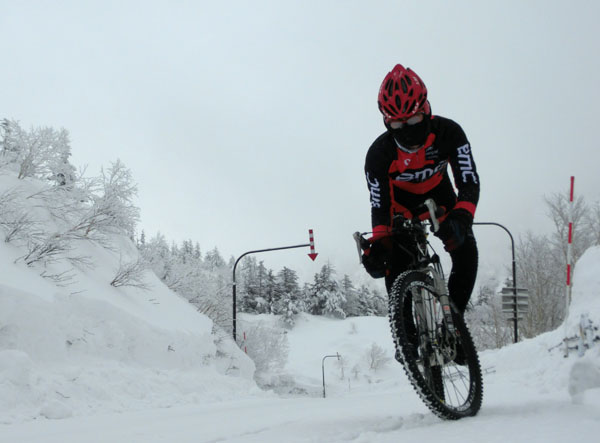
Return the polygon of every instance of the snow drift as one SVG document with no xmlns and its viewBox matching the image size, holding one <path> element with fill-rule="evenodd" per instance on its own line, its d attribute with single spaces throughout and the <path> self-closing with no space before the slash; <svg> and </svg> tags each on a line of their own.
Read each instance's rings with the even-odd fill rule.
<svg viewBox="0 0 600 443">
<path fill-rule="evenodd" d="M 148 270 L 141 277 L 148 290 L 126 286 L 114 287 L 109 284 L 122 262 L 137 259 L 137 249 L 127 237 L 115 234 L 107 237 L 102 245 L 89 240 L 72 240 L 69 256 L 85 258 L 84 264 L 61 259 L 27 266 L 21 258 L 29 251 L 27 241 L 0 243 L 0 422 L 6 423 L 39 417 L 58 418 L 102 412 L 168 406 L 229 398 L 256 389 L 252 379 L 254 365 L 227 336 L 213 333 L 212 320 L 196 311 L 192 305 L 171 291 Z M 0 194 L 9 190 L 18 194 L 15 204 L 32 216 L 38 225 L 59 233 L 64 228 L 63 221 L 52 218 L 44 200 L 26 198 L 48 188 L 45 184 L 34 179 L 17 180 L 12 174 L 4 171 L 0 178 Z M 55 276 L 69 276 L 65 280 Z"/>
</svg>

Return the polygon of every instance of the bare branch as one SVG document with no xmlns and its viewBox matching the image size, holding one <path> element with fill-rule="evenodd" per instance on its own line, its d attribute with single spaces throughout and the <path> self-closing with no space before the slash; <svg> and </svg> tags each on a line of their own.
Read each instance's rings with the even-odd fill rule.
<svg viewBox="0 0 600 443">
<path fill-rule="evenodd" d="M 72 280 L 74 279 L 75 275 L 71 270 L 66 271 L 59 273 L 51 274 L 44 270 L 40 275 L 42 277 L 50 280 L 58 286 L 65 287 L 74 283 Z"/>
<path fill-rule="evenodd" d="M 144 276 L 146 267 L 142 260 L 138 258 L 138 260 L 128 263 L 123 263 L 121 259 L 119 261 L 119 267 L 114 278 L 110 283 L 111 286 L 116 287 L 120 287 L 125 286 L 134 287 L 145 290 L 149 290 L 150 286 L 144 281 Z"/>
<path fill-rule="evenodd" d="M 54 234 L 41 242 L 33 241 L 29 243 L 29 249 L 27 254 L 17 259 L 16 261 L 21 260 L 25 262 L 29 266 L 37 262 L 42 262 L 45 264 L 53 263 L 58 261 L 66 255 L 73 248 L 64 237 L 59 234 Z"/>
</svg>

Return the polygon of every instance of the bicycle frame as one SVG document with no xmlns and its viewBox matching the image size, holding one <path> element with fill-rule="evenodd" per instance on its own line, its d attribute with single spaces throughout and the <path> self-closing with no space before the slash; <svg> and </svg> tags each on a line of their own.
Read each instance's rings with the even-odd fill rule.
<svg viewBox="0 0 600 443">
<path fill-rule="evenodd" d="M 426 266 L 415 270 L 428 274 L 432 277 L 435 293 L 418 286 L 412 289 L 413 304 L 415 308 L 415 315 L 424 320 L 416 322 L 422 327 L 418 332 L 421 337 L 419 341 L 424 348 L 422 355 L 431 355 L 431 360 L 428 364 L 432 366 L 444 364 L 443 354 L 438 350 L 442 344 L 438 342 L 438 323 L 436 320 L 439 315 L 443 315 L 447 330 L 447 335 L 454 336 L 455 330 L 450 305 L 450 301 L 441 264 L 437 255 L 430 255 L 429 250 L 430 245 L 428 241 L 425 248 L 418 247 L 419 253 L 419 262 L 430 263 Z M 433 348 L 434 352 L 429 351 L 427 348 Z M 441 307 L 442 313 L 437 312 Z"/>
<path fill-rule="evenodd" d="M 354 233 L 361 261 L 369 273 L 376 278 L 386 275 L 386 285 L 389 295 L 389 316 L 391 330 L 396 350 L 396 358 L 402 365 L 418 395 L 435 414 L 445 419 L 458 419 L 477 414 L 481 406 L 483 393 L 480 362 L 471 336 L 460 312 L 450 299 L 440 259 L 427 238 L 429 231 L 436 232 L 439 227 L 434 201 L 428 201 L 424 203 L 429 210 L 429 221 L 423 221 L 424 217 L 410 218 L 401 215 L 394 217 L 390 236 L 380 243 L 367 240 L 366 233 Z M 426 212 L 418 208 L 410 214 Z"/>
<path fill-rule="evenodd" d="M 399 243 L 398 245 L 415 258 L 409 269 L 426 273 L 432 277 L 435 293 L 414 287 L 412 292 L 416 315 L 425 320 L 425 329 L 417 332 L 422 336 L 421 343 L 425 346 L 431 346 L 438 347 L 436 329 L 438 324 L 434 320 L 437 316 L 437 302 L 441 307 L 447 330 L 448 335 L 453 337 L 455 332 L 454 322 L 452 316 L 448 291 L 439 257 L 428 242 L 426 228 L 433 232 L 437 231 L 439 227 L 437 206 L 431 198 L 423 202 L 429 213 L 429 223 L 423 222 L 417 218 L 409 219 L 400 216 L 394 220 L 396 232 L 408 232 L 413 236 L 416 244 L 415 250 L 409 250 Z M 360 233 L 356 232 L 354 236 L 360 258 L 362 250 L 371 245 Z M 436 361 L 430 364 L 443 364 L 443 359 L 440 352 L 424 352 L 423 355 L 434 355 Z M 434 254 L 429 254 L 430 248 Z M 421 326 L 424 322 L 418 322 Z"/>
</svg>

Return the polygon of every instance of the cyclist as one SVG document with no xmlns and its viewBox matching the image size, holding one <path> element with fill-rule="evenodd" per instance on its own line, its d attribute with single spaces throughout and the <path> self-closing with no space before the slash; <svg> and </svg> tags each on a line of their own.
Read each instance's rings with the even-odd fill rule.
<svg viewBox="0 0 600 443">
<path fill-rule="evenodd" d="M 463 314 L 474 286 L 478 263 L 478 252 L 472 226 L 480 189 L 479 179 L 468 139 L 459 124 L 447 118 L 432 115 L 425 84 L 415 72 L 398 64 L 385 77 L 379 90 L 378 105 L 387 130 L 372 143 L 366 157 L 365 171 L 370 197 L 373 233 L 370 250 L 365 251 L 365 266 L 372 276 L 385 276 L 386 287 L 389 293 L 396 277 L 405 270 L 401 252 L 393 250 L 389 238 L 393 216 L 400 213 L 411 217 L 419 214 L 410 214 L 409 210 L 423 204 L 427 198 L 431 198 L 446 210 L 436 234 L 442 241 L 452 260 L 452 268 L 448 283 L 449 296 Z M 451 168 L 458 195 L 455 191 L 448 173 L 448 164 Z"/>
</svg>

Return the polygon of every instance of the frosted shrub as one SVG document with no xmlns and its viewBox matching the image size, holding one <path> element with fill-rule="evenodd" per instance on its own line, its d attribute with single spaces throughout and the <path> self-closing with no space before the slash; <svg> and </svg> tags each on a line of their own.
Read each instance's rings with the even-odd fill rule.
<svg viewBox="0 0 600 443">
<path fill-rule="evenodd" d="M 0 165 L 7 165 L 17 171 L 19 179 L 31 177 L 54 180 L 59 185 L 65 185 L 72 182 L 75 169 L 68 161 L 71 154 L 69 135 L 67 131 L 63 129 L 58 131 L 48 127 L 33 128 L 28 131 L 22 129 L 16 121 L 5 119 L 0 122 Z"/>
<path fill-rule="evenodd" d="M 370 369 L 376 371 L 386 366 L 392 358 L 386 356 L 385 351 L 383 348 L 375 343 L 372 343 L 371 347 L 367 351 L 365 356 Z"/>
<path fill-rule="evenodd" d="M 259 323 L 246 332 L 246 338 L 244 345 L 250 358 L 254 361 L 258 375 L 266 373 L 278 373 L 283 369 L 287 361 L 289 350 L 287 335 L 283 330 L 266 326 L 262 323 Z"/>
<path fill-rule="evenodd" d="M 17 239 L 26 239 L 30 231 L 34 228 L 35 224 L 29 213 L 20 207 L 17 200 L 20 196 L 20 192 L 15 189 L 10 189 L 0 194 L 0 227 L 4 232 L 4 241 L 7 243 Z"/>
<path fill-rule="evenodd" d="M 148 285 L 144 280 L 146 268 L 144 261 L 140 258 L 132 262 L 124 263 L 121 256 L 119 263 L 119 267 L 113 279 L 110 283 L 112 287 L 120 287 L 125 286 L 134 287 L 145 290 L 149 290 L 150 289 Z"/>
<path fill-rule="evenodd" d="M 29 266 L 33 265 L 35 263 L 47 264 L 54 263 L 64 258 L 66 254 L 72 250 L 72 247 L 68 241 L 62 236 L 58 234 L 52 234 L 40 241 L 31 241 L 28 246 L 28 252 L 24 256 L 20 258 L 23 262 Z"/>
</svg>

